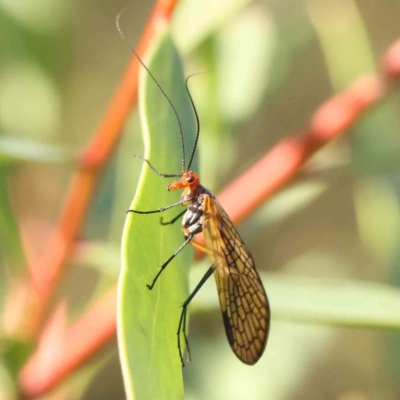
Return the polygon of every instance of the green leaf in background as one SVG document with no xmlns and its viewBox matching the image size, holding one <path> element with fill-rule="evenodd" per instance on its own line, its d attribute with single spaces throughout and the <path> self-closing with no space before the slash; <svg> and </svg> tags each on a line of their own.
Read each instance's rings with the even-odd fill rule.
<svg viewBox="0 0 400 400">
<path fill-rule="evenodd" d="M 323 2 L 308 1 L 307 4 L 309 14 L 321 44 L 332 85 L 335 91 L 339 91 L 348 85 L 361 74 L 374 70 L 374 62 L 371 48 L 371 44 L 368 39 L 368 33 L 361 14 L 356 2 L 352 0 L 343 0 L 340 5 L 336 2 Z"/>
<path fill-rule="evenodd" d="M 13 138 L 13 137 L 2 136 L 0 139 L 0 164 L 13 164 L 29 162 L 60 164 L 77 163 L 77 158 L 72 152 L 59 146 L 39 143 L 30 140 Z"/>
<path fill-rule="evenodd" d="M 257 3 L 241 12 L 240 16 L 226 24 L 218 36 L 216 53 L 218 58 L 219 107 L 224 118 L 230 125 L 242 122 L 252 117 L 256 112 L 269 90 L 270 71 L 276 49 L 276 38 L 277 34 L 275 23 L 267 8 Z"/>
<path fill-rule="evenodd" d="M 400 290 L 392 286 L 371 282 L 365 282 L 334 279 L 304 278 L 291 277 L 287 275 L 266 273 L 260 273 L 270 301 L 273 319 L 304 323 L 312 323 L 357 328 L 390 329 L 400 330 Z M 205 286 L 196 297 L 193 305 L 198 309 L 204 310 L 219 309 L 217 298 L 211 285 Z M 197 282 L 202 273 L 196 268 L 191 276 L 192 287 Z"/>
<path fill-rule="evenodd" d="M 9 172 L 8 168 L 0 165 L 0 239 L 0 249 L 1 257 L 0 261 L 2 266 L 7 265 L 8 270 L 13 273 L 20 273 L 25 272 L 26 262 L 22 245 L 21 237 L 19 228 L 12 205 L 7 185 Z M 2 298 L 5 287 L 6 279 L 2 278 L 0 284 L 0 298 Z M 5 271 L 2 277 L 6 276 Z M 3 300 L 0 304 L 4 304 Z M 2 306 L 0 306 L 1 311 Z"/>
<path fill-rule="evenodd" d="M 185 55 L 192 50 L 221 26 L 224 22 L 228 21 L 243 10 L 250 2 L 250 0 L 221 0 L 217 1 L 211 0 L 188 0 L 182 1 L 174 14 L 173 27 L 174 37 L 179 47 Z"/>
<path fill-rule="evenodd" d="M 179 228 L 179 222 L 172 226 L 160 226 L 161 214 L 141 215 L 130 213 L 127 217 L 122 240 L 122 271 L 119 284 L 118 307 L 118 334 L 120 355 L 127 399 L 180 399 L 183 395 L 182 368 L 178 353 L 176 333 L 182 305 L 188 294 L 187 278 L 193 255 L 192 250 L 187 247 L 167 267 L 151 292 L 145 285 L 152 282 L 160 267 L 185 240 Z M 176 174 L 181 172 L 182 153 L 178 125 L 174 114 L 166 99 L 146 71 L 143 71 L 140 89 L 140 109 L 145 146 L 145 157 L 151 161 L 158 170 L 169 174 Z M 185 135 L 187 162 L 193 145 L 196 128 L 192 110 L 184 86 L 182 63 L 167 31 L 160 35 L 150 58 L 146 60 L 146 64 L 170 98 L 179 113 Z M 152 210 L 179 201 L 179 193 L 166 191 L 166 186 L 171 180 L 160 179 L 144 162 L 142 174 L 136 194 L 130 208 L 138 210 Z M 162 214 L 163 218 L 169 220 L 181 212 L 183 208 L 177 207 Z M 133 158 L 136 150 L 132 148 L 132 162 L 142 162 Z"/>
<path fill-rule="evenodd" d="M 4 364 L 2 359 L 0 359 L 0 399 L 6 399 L 10 400 L 17 399 L 17 391 L 15 387 L 15 384 L 10 373 Z"/>
</svg>

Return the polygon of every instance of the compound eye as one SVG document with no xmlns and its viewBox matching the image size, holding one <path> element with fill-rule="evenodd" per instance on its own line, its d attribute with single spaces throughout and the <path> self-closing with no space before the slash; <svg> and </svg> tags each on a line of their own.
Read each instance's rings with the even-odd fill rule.
<svg viewBox="0 0 400 400">
<path fill-rule="evenodd" d="M 186 177 L 186 181 L 190 183 L 194 182 L 195 178 L 193 175 L 191 177 L 190 175 L 187 179 Z"/>
</svg>

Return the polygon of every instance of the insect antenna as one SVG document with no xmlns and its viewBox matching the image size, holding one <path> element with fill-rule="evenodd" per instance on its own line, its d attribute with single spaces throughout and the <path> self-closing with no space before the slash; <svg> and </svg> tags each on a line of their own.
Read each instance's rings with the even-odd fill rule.
<svg viewBox="0 0 400 400">
<path fill-rule="evenodd" d="M 200 122 L 198 114 L 193 100 L 188 86 L 188 82 L 190 78 L 198 74 L 198 73 L 190 75 L 186 78 L 185 83 L 186 90 L 195 115 L 197 129 L 196 136 L 192 152 L 187 169 L 189 171 L 193 160 L 198 141 L 200 130 Z"/>
<path fill-rule="evenodd" d="M 185 149 L 183 133 L 182 125 L 177 111 L 175 107 L 169 97 L 163 89 L 155 77 L 145 64 L 141 58 L 129 43 L 123 33 L 119 23 L 120 18 L 125 11 L 126 11 L 127 7 L 121 10 L 116 19 L 116 26 L 122 39 L 136 57 L 140 63 L 145 69 L 148 73 L 170 105 L 175 115 L 179 128 L 181 140 L 182 150 L 182 171 L 185 171 Z M 176 176 L 182 176 L 180 174 Z"/>
<path fill-rule="evenodd" d="M 193 110 L 195 115 L 196 122 L 197 128 L 196 136 L 193 148 L 189 162 L 187 169 L 189 172 L 194 157 L 198 142 L 200 131 L 200 122 L 197 110 L 192 97 L 189 89 L 188 84 L 189 79 L 197 75 L 199 75 L 205 73 L 210 72 L 210 70 L 206 70 L 204 71 L 198 72 L 190 75 L 186 78 L 185 83 L 186 90 Z"/>
</svg>

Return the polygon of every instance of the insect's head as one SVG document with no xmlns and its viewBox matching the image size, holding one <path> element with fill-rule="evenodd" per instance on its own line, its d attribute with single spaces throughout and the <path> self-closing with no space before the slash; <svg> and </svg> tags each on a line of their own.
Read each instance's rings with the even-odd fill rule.
<svg viewBox="0 0 400 400">
<path fill-rule="evenodd" d="M 180 189 L 191 188 L 189 189 L 193 190 L 200 184 L 198 174 L 194 172 L 190 171 L 186 171 L 182 173 L 182 177 L 179 180 L 175 181 L 168 185 L 167 189 L 170 191 Z"/>
</svg>

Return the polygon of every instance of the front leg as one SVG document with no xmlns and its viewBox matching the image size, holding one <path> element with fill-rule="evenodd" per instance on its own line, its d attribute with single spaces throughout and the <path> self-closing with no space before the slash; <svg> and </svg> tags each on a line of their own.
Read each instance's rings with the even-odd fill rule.
<svg viewBox="0 0 400 400">
<path fill-rule="evenodd" d="M 163 271 L 167 266 L 180 252 L 193 238 L 193 235 L 189 235 L 186 239 L 185 241 L 172 255 L 161 267 L 157 274 L 150 285 L 147 285 L 147 286 L 149 290 L 152 290 L 156 282 Z"/>
<path fill-rule="evenodd" d="M 182 217 L 186 212 L 186 210 L 182 211 L 184 212 L 178 213 L 180 214 L 176 216 L 176 217 L 171 220 L 167 222 L 163 222 L 163 217 L 160 218 L 160 224 L 164 226 L 167 225 L 173 224 L 174 223 Z"/>
</svg>

